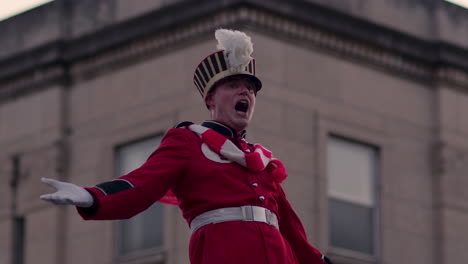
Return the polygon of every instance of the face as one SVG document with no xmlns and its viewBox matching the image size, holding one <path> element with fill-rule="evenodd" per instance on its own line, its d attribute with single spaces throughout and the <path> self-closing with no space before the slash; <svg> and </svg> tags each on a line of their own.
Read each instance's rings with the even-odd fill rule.
<svg viewBox="0 0 468 264">
<path fill-rule="evenodd" d="M 248 125 L 252 117 L 254 111 L 256 99 L 256 90 L 254 84 L 248 79 L 244 77 L 236 77 L 228 77 L 222 80 L 217 84 L 213 92 L 211 92 L 206 96 L 205 101 L 210 110 L 212 120 L 221 122 L 229 126 L 239 132 L 245 129 Z"/>
</svg>

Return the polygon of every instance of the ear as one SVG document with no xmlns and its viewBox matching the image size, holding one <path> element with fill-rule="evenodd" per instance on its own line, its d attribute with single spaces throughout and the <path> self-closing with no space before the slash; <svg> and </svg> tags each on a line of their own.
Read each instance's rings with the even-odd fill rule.
<svg viewBox="0 0 468 264">
<path fill-rule="evenodd" d="M 205 104 L 207 105 L 208 109 L 210 109 L 214 106 L 213 93 L 211 92 L 207 94 L 205 98 Z"/>
</svg>

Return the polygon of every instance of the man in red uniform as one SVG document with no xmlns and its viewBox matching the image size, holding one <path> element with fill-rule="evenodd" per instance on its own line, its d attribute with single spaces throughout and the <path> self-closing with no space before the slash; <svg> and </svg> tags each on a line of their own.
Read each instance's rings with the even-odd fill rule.
<svg viewBox="0 0 468 264">
<path fill-rule="evenodd" d="M 192 231 L 189 252 L 191 264 L 243 263 L 286 264 L 329 263 L 328 259 L 308 243 L 303 226 L 288 201 L 280 184 L 287 176 L 283 164 L 273 157 L 272 153 L 261 146 L 248 143 L 245 139 L 245 130 L 250 121 L 254 111 L 257 93 L 262 87 L 261 81 L 255 76 L 255 61 L 250 56 L 253 50 L 250 38 L 242 32 L 221 29 L 215 32 L 219 51 L 208 56 L 198 66 L 194 75 L 194 82 L 211 114 L 211 120 L 200 125 L 184 122 L 166 133 L 160 145 L 141 167 L 112 181 L 102 183 L 90 188 L 84 188 L 68 183 L 42 178 L 43 182 L 57 189 L 55 193 L 42 195 L 41 199 L 55 203 L 76 205 L 80 215 L 87 220 L 127 219 L 145 210 L 155 202 L 160 201 L 178 205 Z"/>
</svg>

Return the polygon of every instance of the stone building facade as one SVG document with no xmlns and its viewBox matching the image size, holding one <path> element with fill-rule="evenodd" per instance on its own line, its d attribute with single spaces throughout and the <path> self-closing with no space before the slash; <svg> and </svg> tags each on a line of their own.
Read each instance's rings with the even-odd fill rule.
<svg viewBox="0 0 468 264">
<path fill-rule="evenodd" d="M 466 263 L 468 259 L 468 120 L 468 111 L 468 11 L 441 0 L 296 0 L 292 1 L 272 0 L 137 0 L 56 0 L 30 11 L 0 22 L 0 206 L 0 263 L 56 264 L 109 263 L 188 263 L 187 250 L 190 232 L 176 207 L 158 205 L 153 214 L 145 218 L 154 221 L 132 224 L 116 221 L 83 221 L 72 207 L 52 206 L 38 199 L 39 195 L 51 190 L 40 183 L 40 177 L 49 177 L 88 186 L 111 179 L 124 172 L 123 163 L 131 163 L 132 146 L 152 139 L 153 145 L 167 129 L 182 121 L 202 122 L 209 115 L 192 81 L 193 71 L 202 58 L 215 50 L 214 30 L 221 27 L 240 29 L 252 36 L 258 73 L 265 86 L 258 95 L 256 113 L 248 132 L 248 141 L 262 143 L 284 161 L 290 175 L 284 185 L 289 199 L 303 222 L 311 242 L 338 264 L 377 263 L 414 263 L 419 264 Z M 134 228 L 147 226 L 160 230 L 158 241 L 145 242 L 145 230 L 137 232 Z"/>
</svg>

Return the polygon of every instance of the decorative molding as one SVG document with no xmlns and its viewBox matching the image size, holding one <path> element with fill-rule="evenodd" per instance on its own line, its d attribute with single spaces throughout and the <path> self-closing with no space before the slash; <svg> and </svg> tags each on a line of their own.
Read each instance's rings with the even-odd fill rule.
<svg viewBox="0 0 468 264">
<path fill-rule="evenodd" d="M 37 87 L 49 84 L 61 79 L 64 75 L 64 68 L 58 65 L 56 65 L 37 69 L 33 71 L 25 73 L 11 79 L 0 82 L 0 102 L 5 99 L 17 97 L 24 93 L 28 92 L 32 89 L 37 89 Z"/>
<path fill-rule="evenodd" d="M 363 41 L 354 39 L 324 30 L 319 28 L 286 18 L 267 13 L 257 10 L 250 10 L 252 19 L 251 24 L 265 29 L 273 34 L 283 36 L 289 39 L 300 42 L 302 44 L 313 48 L 325 50 L 336 54 L 345 59 L 353 59 L 360 62 L 369 63 L 376 66 L 380 66 L 392 71 L 395 71 L 417 79 L 428 80 L 432 78 L 432 66 L 417 60 L 408 58 L 397 52 L 382 48 Z"/>
<path fill-rule="evenodd" d="M 465 55 L 468 51 L 444 44 L 427 42 L 333 11 L 328 10 L 329 15 L 338 16 L 328 29 L 324 24 L 324 7 L 318 7 L 314 4 L 307 4 L 303 1 L 283 3 L 276 10 L 274 6 L 260 1 L 238 1 L 232 0 L 209 9 L 202 7 L 200 13 L 185 15 L 184 19 L 174 17 L 172 22 L 165 22 L 165 28 L 140 30 L 142 34 L 128 33 L 145 23 L 145 19 L 154 23 L 154 15 L 163 12 L 159 9 L 151 16 L 136 19 L 120 25 L 115 25 L 85 37 L 56 45 L 49 45 L 53 50 L 47 61 L 43 61 L 41 65 L 31 65 L 31 59 L 27 56 L 22 56 L 29 59 L 28 70 L 0 80 L 0 102 L 26 92 L 35 90 L 38 86 L 62 80 L 69 74 L 73 80 L 87 79 L 113 69 L 125 66 L 167 51 L 172 47 L 180 47 L 204 38 L 209 38 L 215 29 L 221 27 L 247 28 L 293 42 L 298 45 L 336 55 L 341 58 L 372 66 L 431 86 L 434 81 L 446 83 L 450 86 L 459 88 L 468 93 L 468 68 L 456 64 L 460 59 L 454 60 L 456 54 Z M 306 18 L 303 13 L 297 17 L 287 12 L 283 5 L 293 6 L 293 11 L 300 8 L 307 8 L 315 13 L 322 12 L 321 18 Z M 376 32 L 391 40 L 384 42 L 372 41 L 372 35 Z M 346 23 L 346 18 L 353 27 L 347 27 L 347 31 L 340 31 L 338 23 Z M 181 1 L 179 5 L 193 5 L 192 1 Z M 111 41 L 109 36 L 115 36 L 118 31 L 122 36 Z M 200 1 L 201 5 L 208 5 L 212 1 Z M 0 61 L 0 68 L 6 65 Z M 368 28 L 360 29 L 367 24 Z M 393 43 L 393 48 L 389 43 Z"/>
<path fill-rule="evenodd" d="M 443 67 L 438 68 L 436 74 L 435 79 L 441 82 L 447 83 L 453 86 L 462 88 L 466 91 L 468 91 L 468 72 L 453 67 L 447 66 Z"/>
</svg>

